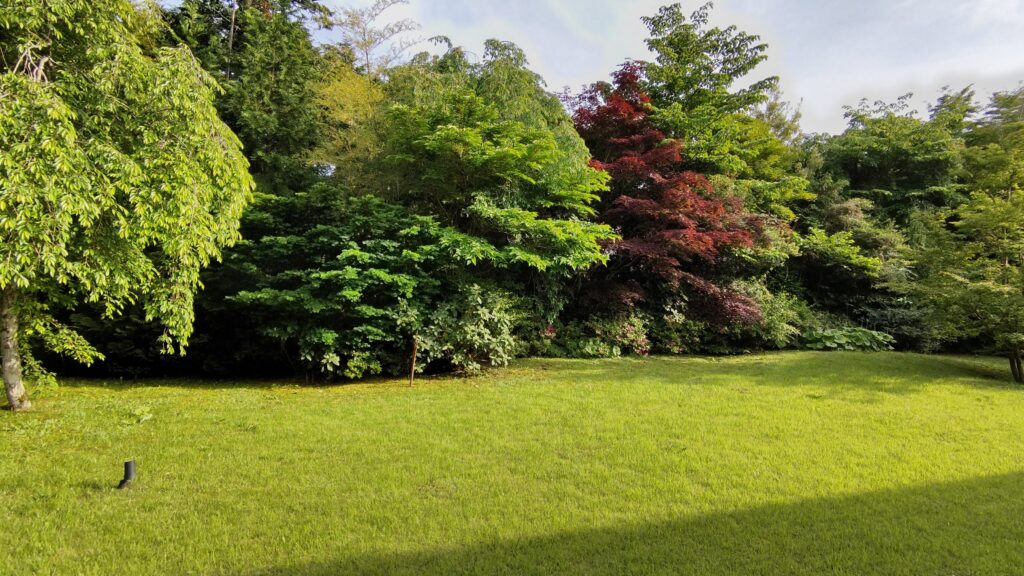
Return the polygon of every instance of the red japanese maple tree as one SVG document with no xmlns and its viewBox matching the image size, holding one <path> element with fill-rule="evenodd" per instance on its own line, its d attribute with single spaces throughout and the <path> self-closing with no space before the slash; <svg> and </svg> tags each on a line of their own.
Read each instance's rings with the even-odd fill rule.
<svg viewBox="0 0 1024 576">
<path fill-rule="evenodd" d="M 600 220 L 615 227 L 622 238 L 606 245 L 611 263 L 592 280 L 593 298 L 626 307 L 683 292 L 688 299 L 688 315 L 717 326 L 758 321 L 761 313 L 753 300 L 728 287 L 731 276 L 726 256 L 736 249 L 753 247 L 767 243 L 761 218 L 744 210 L 741 199 L 718 197 L 706 177 L 685 169 L 684 154 L 679 141 L 669 139 L 652 123 L 650 100 L 641 87 L 643 68 L 639 62 L 627 62 L 613 75 L 613 84 L 597 83 L 573 100 L 575 126 L 592 152 L 594 166 L 612 175 L 610 190 L 602 199 Z"/>
</svg>

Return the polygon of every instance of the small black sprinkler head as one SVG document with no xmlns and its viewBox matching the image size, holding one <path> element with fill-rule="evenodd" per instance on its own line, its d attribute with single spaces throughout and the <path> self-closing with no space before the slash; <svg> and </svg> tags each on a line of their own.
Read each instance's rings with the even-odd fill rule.
<svg viewBox="0 0 1024 576">
<path fill-rule="evenodd" d="M 136 478 L 136 464 L 135 460 L 129 460 L 124 463 L 124 476 L 117 487 L 119 489 L 124 489 Z"/>
</svg>

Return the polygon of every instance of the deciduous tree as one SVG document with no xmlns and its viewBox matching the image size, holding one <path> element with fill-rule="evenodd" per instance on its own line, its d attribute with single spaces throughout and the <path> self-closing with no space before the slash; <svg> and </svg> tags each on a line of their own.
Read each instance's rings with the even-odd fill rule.
<svg viewBox="0 0 1024 576">
<path fill-rule="evenodd" d="M 655 55 L 655 61 L 646 66 L 644 88 L 650 96 L 655 109 L 652 119 L 663 132 L 681 142 L 692 168 L 703 173 L 735 175 L 744 170 L 744 160 L 733 145 L 741 128 L 738 124 L 752 108 L 769 100 L 770 94 L 777 89 L 778 78 L 773 76 L 755 80 L 740 89 L 735 84 L 745 80 L 766 58 L 767 45 L 757 36 L 740 30 L 735 26 L 720 28 L 709 23 L 713 2 L 707 2 L 687 18 L 678 3 L 662 7 L 656 15 L 643 18 L 651 34 L 646 44 Z"/>
<path fill-rule="evenodd" d="M 341 34 L 341 44 L 350 48 L 356 56 L 356 67 L 364 74 L 372 78 L 378 78 L 390 68 L 396 65 L 409 48 L 417 44 L 418 40 L 406 36 L 406 34 L 419 29 L 419 25 L 408 18 L 387 23 L 380 21 L 387 11 L 397 6 L 408 4 L 408 0 L 375 0 L 371 5 L 359 8 L 351 7 L 343 8 L 333 20 L 333 25 Z"/>
<path fill-rule="evenodd" d="M 982 118 L 965 135 L 971 145 L 967 152 L 971 177 L 964 183 L 975 190 L 966 201 L 955 207 L 916 213 L 911 227 L 913 268 L 914 276 L 894 285 L 910 294 L 928 308 L 930 326 L 942 339 L 982 338 L 1007 355 L 1015 382 L 1024 383 L 1024 239 L 1024 162 L 1024 88 L 994 95 Z M 959 107 L 962 111 L 970 103 L 961 101 Z"/>
<path fill-rule="evenodd" d="M 588 165 L 589 154 L 555 97 L 541 89 L 537 75 L 525 69 L 526 61 L 517 47 L 491 41 L 480 65 L 471 64 L 459 50 L 432 61 L 415 63 L 393 73 L 395 86 L 381 158 L 381 194 L 406 205 L 415 213 L 435 217 L 438 222 L 465 236 L 458 255 L 466 262 L 504 268 L 522 266 L 541 271 L 552 269 L 564 272 L 586 268 L 604 260 L 599 241 L 613 237 L 609 227 L 589 221 L 598 193 L 606 188 L 607 176 Z M 518 99 L 503 97 L 509 93 L 521 95 Z"/>
<path fill-rule="evenodd" d="M 657 306 L 681 297 L 688 300 L 687 315 L 719 326 L 757 322 L 760 314 L 754 301 L 728 286 L 735 272 L 725 265 L 731 252 L 766 244 L 762 219 L 746 211 L 738 199 L 717 196 L 705 176 L 685 169 L 681 141 L 668 138 L 652 123 L 650 99 L 641 87 L 642 66 L 636 62 L 625 64 L 614 76 L 614 85 L 596 84 L 577 99 L 574 114 L 576 126 L 591 150 L 595 166 L 611 175 L 611 190 L 602 197 L 600 220 L 613 226 L 622 238 L 605 244 L 611 260 L 607 271 L 597 271 L 594 287 L 601 290 L 598 299 L 628 307 L 643 302 Z"/>
<path fill-rule="evenodd" d="M 41 332 L 46 344 L 88 361 L 97 355 L 84 342 L 75 339 L 49 315 L 51 305 L 78 299 L 104 302 L 107 314 L 116 314 L 123 306 L 143 297 L 147 318 L 164 322 L 164 347 L 185 346 L 192 329 L 192 304 L 201 268 L 238 238 L 238 222 L 253 185 L 237 138 L 219 118 L 212 102 L 217 85 L 185 47 L 157 48 L 153 38 L 161 23 L 159 15 L 130 1 L 11 0 L 0 13 L 0 50 L 4 64 L 0 77 L 0 314 L 3 318 L 2 345 L 5 385 L 10 406 L 17 410 L 29 407 L 21 375 L 22 325 Z"/>
</svg>

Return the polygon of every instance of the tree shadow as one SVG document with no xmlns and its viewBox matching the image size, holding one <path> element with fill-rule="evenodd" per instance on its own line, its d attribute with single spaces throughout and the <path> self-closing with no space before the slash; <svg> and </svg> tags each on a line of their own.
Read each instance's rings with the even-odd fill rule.
<svg viewBox="0 0 1024 576">
<path fill-rule="evenodd" d="M 520 377 L 524 368 L 529 371 L 529 381 L 537 381 L 537 372 L 550 372 L 552 380 L 559 382 L 639 382 L 674 385 L 745 383 L 754 386 L 786 387 L 827 385 L 838 391 L 855 389 L 893 394 L 911 393 L 937 381 L 956 382 L 978 387 L 1015 388 L 1008 372 L 995 367 L 995 359 L 905 353 L 809 352 L 775 352 L 769 353 L 724 357 L 694 356 L 659 356 L 593 360 L 557 359 L 530 359 L 518 361 L 510 369 L 495 369 L 480 376 L 464 377 L 448 375 L 418 376 L 416 382 L 423 386 L 440 383 L 507 383 Z M 375 377 L 353 381 L 309 382 L 300 377 L 256 379 L 186 378 L 134 378 L 62 378 L 60 386 L 120 389 L 164 387 L 198 389 L 268 389 L 286 387 L 327 388 L 349 386 L 371 386 L 379 388 L 405 388 L 408 384 L 405 378 Z M 880 362 L 879 358 L 899 360 Z"/>
<path fill-rule="evenodd" d="M 1012 386 L 1011 374 L 1007 365 L 997 369 L 993 364 L 995 358 L 983 357 L 951 356 L 935 356 L 936 362 L 945 366 L 949 370 L 970 377 L 998 381 L 1002 384 Z M 1008 364 L 1008 360 L 1000 359 L 1004 364 Z"/>
<path fill-rule="evenodd" d="M 1008 369 L 1004 372 L 995 367 L 995 359 L 907 353 L 827 352 L 775 352 L 771 353 L 719 358 L 692 356 L 655 356 L 641 359 L 625 358 L 595 362 L 575 360 L 534 360 L 535 367 L 559 371 L 559 380 L 645 382 L 669 385 L 735 385 L 739 383 L 757 387 L 827 387 L 836 392 L 853 391 L 905 394 L 913 393 L 930 384 L 954 382 L 974 387 L 1010 389 L 1017 388 L 1010 378 Z"/>
<path fill-rule="evenodd" d="M 1024 573 L 1024 472 L 958 482 L 764 506 L 753 509 L 649 523 L 487 543 L 461 548 L 342 557 L 320 563 L 273 567 L 247 574 L 263 576 L 392 575 L 446 576 L 458 574 L 573 575 L 618 576 L 628 574 L 762 575 L 838 574 L 1003 575 Z"/>
<path fill-rule="evenodd" d="M 103 388 L 108 390 L 147 388 L 176 388 L 206 390 L 256 389 L 265 390 L 280 388 L 332 388 L 349 386 L 368 385 L 391 388 L 408 387 L 407 379 L 384 377 L 376 377 L 352 381 L 310 382 L 301 377 L 256 379 L 251 378 L 237 379 L 209 377 L 184 378 L 180 377 L 166 378 L 120 378 L 100 377 L 92 378 L 77 377 L 73 378 L 61 378 L 59 382 L 60 387 L 75 388 Z M 424 384 L 441 378 L 422 376 L 416 378 L 417 384 Z"/>
</svg>

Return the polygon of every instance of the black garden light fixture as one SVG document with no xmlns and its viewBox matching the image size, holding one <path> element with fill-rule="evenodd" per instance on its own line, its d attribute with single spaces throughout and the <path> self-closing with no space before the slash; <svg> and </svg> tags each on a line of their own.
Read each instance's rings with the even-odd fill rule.
<svg viewBox="0 0 1024 576">
<path fill-rule="evenodd" d="M 124 476 L 116 488 L 123 489 L 127 487 L 131 482 L 135 480 L 136 474 L 136 464 L 135 460 L 124 461 Z"/>
</svg>

